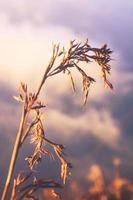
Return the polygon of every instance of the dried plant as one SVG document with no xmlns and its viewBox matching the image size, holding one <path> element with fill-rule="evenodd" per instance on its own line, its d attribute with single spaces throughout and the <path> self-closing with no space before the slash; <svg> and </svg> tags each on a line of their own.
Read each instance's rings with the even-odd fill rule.
<svg viewBox="0 0 133 200">
<path fill-rule="evenodd" d="M 105 85 L 112 89 L 113 87 L 107 77 L 110 72 L 111 66 L 110 68 L 109 61 L 111 60 L 111 56 L 112 51 L 108 48 L 106 44 L 100 48 L 93 48 L 88 44 L 88 40 L 83 43 L 77 43 L 73 40 L 71 41 L 68 49 L 61 49 L 59 44 L 53 46 L 52 56 L 43 76 L 42 80 L 36 92 L 32 93 L 28 91 L 28 87 L 25 83 L 21 83 L 19 89 L 19 94 L 17 97 L 13 97 L 22 105 L 22 114 L 16 139 L 14 145 L 6 182 L 1 199 L 5 200 L 8 195 L 9 188 L 11 187 L 12 193 L 10 198 L 7 198 L 13 200 L 28 199 L 38 199 L 35 195 L 36 191 L 42 188 L 52 188 L 51 193 L 56 197 L 60 197 L 53 189 L 62 187 L 62 183 L 65 184 L 67 178 L 69 173 L 69 169 L 71 165 L 66 159 L 63 153 L 64 149 L 63 145 L 54 142 L 48 139 L 46 135 L 46 130 L 44 130 L 42 117 L 43 110 L 41 109 L 45 108 L 45 104 L 41 101 L 40 102 L 39 96 L 43 86 L 45 85 L 46 80 L 51 77 L 61 73 L 67 73 L 70 77 L 72 84 L 74 92 L 75 90 L 75 83 L 72 74 L 71 69 L 75 68 L 79 73 L 82 77 L 82 81 L 84 96 L 84 104 L 86 104 L 88 96 L 90 85 L 96 80 L 87 74 L 81 67 L 81 63 L 89 63 L 94 61 L 100 66 L 102 75 Z M 60 174 L 62 182 L 58 183 L 53 180 L 49 180 L 39 179 L 35 176 L 33 169 L 38 166 L 39 163 L 41 163 L 42 157 L 47 155 L 53 157 L 52 152 L 48 151 L 45 145 L 46 143 L 51 146 L 56 155 L 60 162 Z M 32 154 L 27 156 L 25 159 L 28 164 L 29 168 L 29 172 L 27 175 L 19 173 L 14 180 L 13 185 L 11 185 L 11 181 L 13 177 L 14 170 L 19 152 L 21 148 L 24 144 L 28 136 L 30 136 L 30 143 L 34 144 L 35 148 Z"/>
<path fill-rule="evenodd" d="M 73 199 L 78 200 L 132 200 L 133 198 L 133 182 L 125 178 L 123 178 L 120 172 L 121 162 L 121 160 L 117 158 L 116 157 L 113 161 L 114 168 L 115 172 L 114 176 L 110 176 L 110 180 L 108 180 L 108 179 L 104 173 L 104 171 L 99 165 L 93 164 L 90 168 L 89 172 L 87 175 L 88 182 L 89 184 L 87 189 L 82 187 L 82 185 L 78 182 L 72 182 L 69 187 L 70 193 L 72 197 L 73 194 L 73 198 L 69 198 L 69 196 L 64 200 L 69 200 Z"/>
</svg>

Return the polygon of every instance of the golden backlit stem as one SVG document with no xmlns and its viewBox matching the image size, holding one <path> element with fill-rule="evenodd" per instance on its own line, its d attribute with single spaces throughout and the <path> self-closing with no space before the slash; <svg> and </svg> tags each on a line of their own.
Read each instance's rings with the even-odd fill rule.
<svg viewBox="0 0 133 200">
<path fill-rule="evenodd" d="M 12 154 L 10 163 L 7 177 L 5 185 L 1 199 L 1 200 L 5 200 L 8 193 L 8 192 L 11 182 L 12 177 L 14 170 L 16 162 L 19 149 L 20 145 L 21 137 L 23 132 L 25 121 L 27 117 L 26 116 L 27 114 L 23 106 L 23 109 L 20 123 L 19 130 L 16 137 L 15 143 L 14 145 Z"/>
</svg>

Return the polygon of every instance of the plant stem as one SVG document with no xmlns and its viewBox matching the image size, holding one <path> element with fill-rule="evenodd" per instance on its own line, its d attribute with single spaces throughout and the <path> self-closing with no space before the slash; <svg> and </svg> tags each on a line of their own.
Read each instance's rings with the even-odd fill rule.
<svg viewBox="0 0 133 200">
<path fill-rule="evenodd" d="M 23 131 L 26 118 L 26 114 L 27 114 L 24 107 L 23 108 L 21 119 L 19 128 L 16 138 L 12 154 L 9 167 L 8 173 L 6 181 L 2 195 L 1 200 L 5 200 L 10 186 L 12 177 L 13 175 L 14 170 L 16 162 L 19 149 L 20 145 L 21 138 Z"/>
<path fill-rule="evenodd" d="M 15 194 L 17 182 L 14 178 L 14 180 L 13 187 L 11 196 L 11 200 L 15 200 Z"/>
<path fill-rule="evenodd" d="M 13 174 L 17 158 L 19 150 L 19 148 L 20 148 L 22 144 L 21 142 L 23 131 L 27 116 L 28 116 L 28 112 L 25 110 L 25 106 L 23 106 L 23 109 L 20 123 L 19 130 L 16 137 L 15 143 L 14 145 L 12 154 L 9 167 L 8 172 L 8 173 L 5 185 L 3 191 L 2 195 L 1 200 L 5 200 L 11 183 L 11 181 Z M 35 101 L 37 99 L 40 92 L 45 81 L 46 81 L 47 75 L 47 69 L 44 75 L 42 80 L 35 97 Z M 23 139 L 25 139 L 24 137 Z"/>
</svg>

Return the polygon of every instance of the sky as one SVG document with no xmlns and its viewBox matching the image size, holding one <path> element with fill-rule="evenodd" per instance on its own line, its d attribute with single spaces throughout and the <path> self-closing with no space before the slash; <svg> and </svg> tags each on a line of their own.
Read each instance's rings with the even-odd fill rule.
<svg viewBox="0 0 133 200">
<path fill-rule="evenodd" d="M 66 145 L 70 159 L 74 161 L 75 168 L 73 178 L 79 170 L 79 177 L 84 176 L 91 163 L 98 163 L 106 166 L 111 165 L 111 158 L 119 156 L 123 163 L 128 169 L 125 173 L 126 176 L 131 176 L 131 168 L 133 167 L 131 151 L 133 150 L 132 146 L 133 138 L 132 134 L 133 130 L 132 120 L 133 114 L 133 108 L 132 104 L 133 98 L 133 58 L 132 54 L 133 44 L 133 26 L 132 22 L 133 18 L 133 2 L 129 0 L 114 0 L 110 1 L 102 0 L 44 0 L 33 1 L 29 0 L 1 0 L 0 3 L 0 128 L 0 150 L 4 149 L 4 143 L 8 146 L 5 152 L 6 156 L 9 157 L 11 148 L 16 133 L 20 115 L 20 107 L 12 98 L 16 93 L 20 81 L 27 82 L 31 90 L 36 89 L 48 63 L 51 55 L 52 45 L 59 42 L 61 46 L 68 46 L 70 40 L 75 39 L 78 41 L 83 41 L 87 38 L 92 46 L 100 47 L 106 42 L 113 51 L 113 61 L 111 62 L 112 68 L 110 79 L 114 83 L 114 88 L 113 92 L 105 89 L 97 71 L 97 67 L 94 63 L 90 67 L 90 73 L 97 77 L 97 82 L 91 89 L 88 102 L 85 108 L 82 107 L 82 98 L 80 92 L 73 94 L 68 78 L 64 77 L 56 77 L 49 81 L 46 87 L 46 92 L 43 97 L 47 107 L 45 120 L 47 135 L 55 140 L 58 140 Z M 4 156 L 0 162 L 2 168 L 8 164 Z M 75 76 L 78 89 L 80 90 L 79 77 Z M 83 170 L 79 161 L 79 159 L 85 163 Z M 101 161 L 99 158 L 100 153 Z"/>
</svg>

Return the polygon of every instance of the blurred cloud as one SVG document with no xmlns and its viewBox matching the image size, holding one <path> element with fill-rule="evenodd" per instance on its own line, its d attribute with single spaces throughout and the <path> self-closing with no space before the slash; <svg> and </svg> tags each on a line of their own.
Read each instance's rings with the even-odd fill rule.
<svg viewBox="0 0 133 200">
<path fill-rule="evenodd" d="M 1 58 L 0 63 L 0 77 L 2 80 L 6 80 L 10 81 L 13 85 L 17 83 L 20 79 L 24 79 L 26 82 L 31 81 L 33 82 L 32 76 L 36 77 L 36 81 L 37 80 L 41 77 L 41 73 L 44 73 L 44 70 L 47 65 L 51 55 L 52 46 L 52 42 L 56 42 L 61 40 L 61 42 L 66 44 L 67 43 L 62 41 L 69 41 L 71 37 L 72 39 L 73 37 L 73 33 L 69 30 L 63 29 L 59 27 L 56 27 L 56 34 L 55 31 L 55 27 L 49 27 L 41 31 L 36 30 L 36 29 L 29 26 L 29 27 L 25 25 L 23 28 L 22 26 L 20 31 L 11 27 L 7 27 L 7 33 L 1 34 L 0 37 L 1 46 L 0 49 Z M 3 28 L 2 26 L 0 29 L 2 30 Z"/>
<path fill-rule="evenodd" d="M 94 1 L 90 0 L 66 1 L 67 0 L 45 1 L 39 0 L 38 2 L 9 0 L 3 1 L 0 2 L 0 40 L 1 44 L 0 51 L 1 56 L 0 69 L 1 79 L 5 79 L 6 76 L 11 82 L 16 81 L 18 85 L 19 79 L 31 80 L 34 82 L 31 77 L 31 73 L 38 76 L 43 66 L 47 65 L 52 46 L 52 42 L 59 41 L 64 45 L 66 45 L 70 39 L 77 38 L 82 39 L 88 37 L 92 43 L 101 45 L 105 42 L 109 43 L 115 51 L 113 55 L 115 58 L 115 69 L 112 71 L 122 71 L 122 69 L 128 69 L 132 70 L 132 54 L 130 49 L 132 49 L 132 34 L 133 28 L 131 24 L 133 3 L 130 1 L 114 1 L 108 2 L 104 0 L 99 1 L 95 0 Z M 124 71 L 124 77 L 129 75 Z M 122 40 L 126 37 L 129 40 Z"/>
<path fill-rule="evenodd" d="M 110 112 L 107 110 L 102 110 L 98 111 L 94 108 L 90 108 L 90 109 L 85 112 L 86 113 L 81 114 L 78 116 L 68 116 L 65 114 L 59 111 L 55 110 L 48 111 L 46 119 L 46 123 L 48 127 L 52 127 L 52 132 L 58 133 L 63 136 L 64 143 L 65 142 L 73 138 L 79 138 L 83 136 L 85 134 L 92 134 L 97 138 L 101 140 L 110 146 L 114 146 L 117 145 L 117 141 L 119 137 L 120 132 L 120 128 L 117 123 L 117 120 L 112 117 Z M 57 120 L 58 118 L 59 124 L 58 125 L 56 118 Z"/>
<path fill-rule="evenodd" d="M 6 165 L 11 149 L 17 129 L 20 113 L 20 109 L 17 103 L 11 97 L 17 93 L 16 90 L 21 79 L 30 85 L 31 90 L 36 89 L 47 65 L 51 55 L 52 43 L 59 42 L 63 45 L 68 46 L 69 40 L 74 39 L 83 41 L 88 37 L 91 45 L 100 46 L 107 41 L 114 51 L 113 55 L 111 80 L 114 84 L 115 90 L 111 93 L 110 91 L 104 90 L 102 82 L 99 76 L 99 69 L 93 64 L 88 69 L 88 73 L 96 78 L 97 82 L 90 90 L 89 101 L 86 108 L 82 108 L 82 93 L 78 91 L 75 95 L 71 91 L 71 85 L 67 76 L 63 75 L 54 79 L 47 83 L 47 88 L 42 96 L 47 106 L 45 111 L 44 120 L 47 137 L 52 137 L 53 140 L 59 139 L 63 143 L 67 143 L 70 149 L 75 166 L 75 174 L 80 174 L 80 177 L 86 173 L 85 168 L 88 168 L 89 164 L 94 161 L 101 162 L 106 165 L 113 155 L 117 154 L 121 157 L 128 160 L 130 171 L 132 171 L 132 165 L 130 166 L 132 159 L 132 145 L 133 139 L 132 134 L 133 130 L 132 121 L 133 112 L 132 105 L 133 95 L 132 91 L 133 79 L 132 71 L 133 59 L 132 53 L 133 45 L 133 24 L 131 23 L 133 18 L 133 2 L 122 0 L 115 1 L 97 0 L 53 0 L 46 1 L 40 0 L 36 1 L 28 0 L 19 1 L 15 0 L 0 0 L 0 7 L 0 81 L 1 79 L 0 88 L 0 150 L 3 151 L 5 145 L 9 147 L 4 151 L 6 156 L 2 158 L 0 164 L 2 167 Z M 77 88 L 81 89 L 80 78 L 74 71 L 74 78 Z"/>
<path fill-rule="evenodd" d="M 124 26 L 130 25 L 130 23 L 126 23 L 131 16 L 131 11 L 132 3 L 123 1 L 112 1 L 107 3 L 105 0 L 99 2 L 95 0 L 85 1 L 65 1 L 67 0 L 45 1 L 39 0 L 38 2 L 26 1 L 7 0 L 0 2 L 0 44 L 1 42 L 0 51 L 1 58 L 0 61 L 0 77 L 5 83 L 9 83 L 16 89 L 19 82 L 21 80 L 31 84 L 31 89 L 36 88 L 47 64 L 51 54 L 52 42 L 61 42 L 62 45 L 67 45 L 69 40 L 74 38 L 84 40 L 87 36 L 95 44 L 101 44 L 107 40 L 116 51 L 115 56 L 118 60 L 112 62 L 113 67 L 112 74 L 112 79 L 116 88 L 113 94 L 119 92 L 125 94 L 131 92 L 132 75 L 128 72 L 119 71 L 120 64 L 123 68 L 122 51 L 125 51 L 126 46 L 123 42 L 123 35 L 118 37 L 120 31 L 122 27 L 121 21 L 124 20 Z M 79 131 L 86 134 L 91 133 L 104 142 L 110 144 L 114 144 L 117 140 L 120 134 L 120 128 L 116 120 L 109 109 L 104 109 L 99 112 L 95 107 L 88 109 L 85 113 L 78 116 L 66 116 L 66 112 L 63 112 L 63 102 L 59 101 L 59 97 L 63 101 L 66 97 L 66 92 L 70 90 L 70 85 L 67 78 L 58 77 L 47 85 L 46 95 L 44 96 L 46 103 L 50 106 L 53 104 L 52 110 L 48 111 L 48 121 L 50 127 L 52 126 L 54 130 L 59 130 L 65 134 L 66 138 L 71 135 L 75 134 Z M 104 92 L 104 90 L 101 83 L 96 83 L 90 92 L 90 100 L 101 103 L 105 101 L 106 94 L 108 97 L 110 92 Z M 97 81 L 100 82 L 99 75 L 99 71 L 96 75 L 97 70 L 97 66 L 92 65 L 93 70 L 87 71 L 99 80 Z M 81 98 L 76 93 L 76 98 L 72 98 L 72 105 L 77 106 L 79 101 L 82 102 Z M 63 126 L 58 126 L 54 121 L 55 118 L 59 118 Z M 78 75 L 74 77 L 78 87 L 80 87 Z M 67 113 L 71 110 L 69 106 L 70 102 L 70 98 L 67 103 Z M 125 15 L 118 11 L 125 9 Z M 121 49 L 118 43 L 120 41 L 123 45 Z M 128 33 L 124 27 L 125 35 Z M 126 66 L 130 68 L 127 61 Z M 63 84 L 59 84 L 61 80 Z M 4 104 L 2 108 L 6 107 Z M 102 9 L 104 6 L 106 9 Z"/>
</svg>

